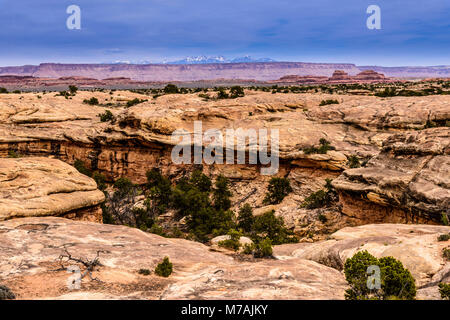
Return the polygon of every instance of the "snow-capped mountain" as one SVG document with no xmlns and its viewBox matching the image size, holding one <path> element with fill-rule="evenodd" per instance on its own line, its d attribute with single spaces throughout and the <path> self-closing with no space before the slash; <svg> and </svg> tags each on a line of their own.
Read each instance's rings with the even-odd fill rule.
<svg viewBox="0 0 450 320">
<path fill-rule="evenodd" d="M 222 56 L 199 56 L 187 57 L 181 60 L 174 61 L 170 62 L 163 62 L 169 64 L 199 64 L 222 63 L 229 63 L 252 62 L 274 62 L 275 60 L 268 58 L 264 58 L 254 59 L 247 55 L 247 56 L 235 58 L 230 60 Z"/>
<path fill-rule="evenodd" d="M 252 62 L 276 62 L 276 61 L 270 58 L 257 58 L 255 59 L 248 55 L 247 55 L 243 57 L 237 57 L 230 61 L 231 63 L 235 63 Z"/>
</svg>

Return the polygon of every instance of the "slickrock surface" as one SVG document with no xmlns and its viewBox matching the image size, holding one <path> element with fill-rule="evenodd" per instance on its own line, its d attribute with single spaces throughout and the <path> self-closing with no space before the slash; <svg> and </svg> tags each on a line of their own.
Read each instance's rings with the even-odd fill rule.
<svg viewBox="0 0 450 320">
<path fill-rule="evenodd" d="M 67 215 L 71 217 L 93 221 L 101 221 L 101 211 L 98 205 L 105 200 L 102 192 L 98 190 L 94 180 L 81 174 L 73 167 L 57 159 L 30 157 L 28 158 L 0 158 L 0 220 L 22 217 L 45 216 L 58 216 Z"/>
<path fill-rule="evenodd" d="M 0 95 L 0 156 L 6 157 L 11 150 L 23 156 L 35 155 L 56 157 L 70 164 L 79 159 L 92 169 L 97 170 L 112 180 L 125 176 L 137 183 L 144 183 L 146 170 L 159 166 L 166 175 L 176 179 L 193 168 L 188 165 L 175 165 L 171 159 L 172 145 L 171 132 L 182 128 L 192 133 L 194 121 L 202 120 L 203 131 L 213 128 L 224 131 L 229 128 L 256 129 L 279 129 L 281 162 L 278 176 L 289 177 L 294 190 L 282 203 L 274 208 L 297 232 L 306 233 L 326 228 L 330 233 L 347 224 L 348 217 L 355 224 L 378 222 L 406 222 L 412 219 L 404 213 L 417 209 L 425 212 L 418 221 L 424 222 L 446 206 L 448 194 L 448 127 L 443 126 L 450 118 L 450 95 L 382 98 L 371 96 L 316 94 L 271 93 L 247 91 L 244 98 L 206 101 L 197 94 L 176 94 L 166 95 L 156 98 L 127 91 L 101 92 L 81 91 L 68 99 L 53 94 L 31 93 Z M 270 177 L 261 175 L 259 166 L 252 165 L 214 165 L 204 166 L 204 171 L 213 177 L 222 174 L 231 179 L 234 194 L 233 203 L 237 207 L 246 202 L 260 210 L 268 209 L 262 204 Z M 341 202 L 346 217 L 334 210 L 325 213 L 329 221 L 327 227 L 317 221 L 320 212 L 298 208 L 306 197 L 324 187 L 326 178 L 335 179 L 349 167 L 348 158 L 353 155 L 359 156 L 361 163 L 374 157 L 365 168 L 347 170 L 334 184 L 341 192 Z M 317 146 L 321 138 L 327 139 L 336 150 L 323 154 L 306 154 L 302 151 L 308 147 Z M 393 142 L 405 155 L 396 156 L 387 151 L 380 152 L 394 137 L 405 133 L 406 140 Z M 109 109 L 117 118 L 115 123 L 101 122 L 97 115 Z M 82 102 L 94 96 L 99 99 L 101 106 L 89 106 Z M 129 108 L 125 107 L 126 102 L 135 98 L 149 100 Z M 320 101 L 335 98 L 340 104 L 319 106 Z M 442 127 L 423 130 L 429 121 L 433 121 Z M 436 148 L 436 154 L 429 154 L 430 145 Z M 346 187 L 357 191 L 349 197 Z M 366 181 L 357 181 L 360 175 L 367 177 Z M 312 226 L 302 231 L 304 225 Z M 213 98 L 216 93 L 208 92 Z M 420 171 L 420 176 L 413 175 Z"/>
<path fill-rule="evenodd" d="M 236 260 L 228 255 L 214 251 L 202 244 L 180 239 L 169 239 L 123 226 L 106 225 L 49 217 L 16 219 L 0 222 L 0 283 L 9 287 L 21 299 L 43 299 L 47 298 L 66 299 L 343 299 L 347 285 L 341 270 L 345 260 L 359 250 L 367 250 L 376 256 L 392 256 L 400 260 L 412 272 L 418 287 L 418 299 L 438 299 L 437 284 L 441 281 L 450 281 L 450 264 L 442 258 L 442 249 L 449 246 L 448 242 L 437 242 L 437 236 L 450 231 L 450 227 L 419 225 L 370 225 L 343 229 L 333 234 L 330 240 L 310 244 L 305 243 L 274 246 L 275 259 L 247 261 Z M 101 281 L 90 280 L 88 276 L 82 280 L 80 289 L 70 291 L 66 284 L 71 274 L 61 267 L 59 258 L 66 248 L 73 257 L 93 260 L 98 250 L 101 265 L 95 268 L 92 276 Z M 146 276 L 138 274 L 139 269 L 153 269 L 167 255 L 173 264 L 174 272 L 169 278 L 162 278 L 153 274 Z M 78 264 L 62 262 L 64 267 Z"/>
<path fill-rule="evenodd" d="M 401 261 L 405 267 L 409 270 L 415 279 L 418 290 L 418 299 L 439 299 L 438 282 L 450 282 L 450 262 L 445 259 L 442 254 L 443 249 L 449 247 L 449 241 L 438 241 L 438 236 L 450 232 L 450 227 L 442 226 L 418 225 L 386 224 L 375 224 L 356 227 L 347 227 L 340 230 L 330 236 L 330 240 L 309 244 L 302 243 L 277 246 L 274 249 L 274 255 L 281 259 L 291 259 L 292 257 L 304 259 L 309 259 L 341 271 L 346 259 L 351 257 L 358 251 L 366 250 L 376 257 L 392 256 Z"/>
<path fill-rule="evenodd" d="M 185 299 L 190 298 L 213 299 L 343 299 L 346 283 L 339 271 L 315 262 L 296 258 L 288 261 L 268 260 L 253 262 L 236 261 L 224 254 L 210 251 L 208 247 L 199 243 L 178 239 L 168 239 L 123 226 L 115 226 L 75 221 L 59 218 L 45 217 L 47 218 L 24 218 L 0 222 L 0 282 L 12 289 L 19 299 L 37 299 L 50 298 L 71 299 L 75 298 L 116 299 Z M 76 258 L 94 259 L 97 251 L 102 250 L 99 257 L 101 265 L 92 274 L 102 282 L 92 281 L 87 277 L 83 279 L 80 290 L 69 290 L 67 286 L 68 279 L 71 275 L 61 268 L 58 258 L 64 251 L 64 247 Z M 167 255 L 173 264 L 174 272 L 169 278 L 162 278 L 155 275 L 145 276 L 138 274 L 139 269 L 148 269 L 153 271 L 156 266 Z"/>
<path fill-rule="evenodd" d="M 341 192 L 341 199 L 344 213 L 356 219 L 368 219 L 372 222 L 386 221 L 386 214 L 392 222 L 404 220 L 408 221 L 419 221 L 425 219 L 433 219 L 439 223 L 442 213 L 450 213 L 450 130 L 446 128 L 433 128 L 409 133 L 401 133 L 390 136 L 383 144 L 383 151 L 378 155 L 370 160 L 365 167 L 347 170 L 333 182 L 334 187 Z M 401 216 L 396 208 L 401 209 L 406 213 L 406 217 Z M 393 208 L 390 213 L 386 206 Z"/>
</svg>

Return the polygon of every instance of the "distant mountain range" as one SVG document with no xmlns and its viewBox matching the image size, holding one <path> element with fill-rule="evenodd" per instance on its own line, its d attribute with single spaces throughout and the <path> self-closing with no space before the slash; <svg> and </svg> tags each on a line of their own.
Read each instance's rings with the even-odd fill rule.
<svg viewBox="0 0 450 320">
<path fill-rule="evenodd" d="M 156 64 L 134 64 L 124 63 L 98 64 L 69 64 L 45 63 L 38 65 L 31 65 L 12 67 L 0 67 L 0 75 L 7 75 L 28 76 L 44 78 L 56 78 L 73 76 L 100 79 L 123 77 L 138 81 L 196 81 L 200 80 L 233 79 L 264 81 L 275 80 L 287 75 L 308 76 L 324 76 L 329 77 L 337 70 L 341 70 L 353 76 L 365 70 L 373 70 L 383 74 L 387 77 L 404 78 L 450 78 L 450 66 L 408 67 L 357 66 L 349 63 L 320 63 L 256 61 L 249 57 L 238 58 L 229 61 L 222 57 L 191 57 L 179 61 Z"/>
<path fill-rule="evenodd" d="M 192 56 L 179 60 L 172 61 L 164 60 L 161 64 L 182 64 L 180 65 L 189 64 L 203 64 L 226 63 L 241 63 L 245 62 L 249 63 L 264 62 L 275 62 L 277 61 L 270 58 L 254 58 L 248 55 L 231 59 L 228 59 L 223 56 L 206 56 L 203 55 L 199 56 Z M 118 60 L 113 62 L 105 63 L 104 64 L 151 64 L 153 63 L 147 60 L 137 61 L 122 60 Z"/>
<path fill-rule="evenodd" d="M 255 59 L 247 55 L 248 56 L 233 58 L 235 59 L 228 59 L 222 56 L 198 56 L 188 57 L 184 59 L 170 62 L 165 62 L 165 64 L 200 64 L 223 63 L 245 63 L 268 62 L 276 62 L 275 60 L 268 58 L 259 58 Z"/>
</svg>

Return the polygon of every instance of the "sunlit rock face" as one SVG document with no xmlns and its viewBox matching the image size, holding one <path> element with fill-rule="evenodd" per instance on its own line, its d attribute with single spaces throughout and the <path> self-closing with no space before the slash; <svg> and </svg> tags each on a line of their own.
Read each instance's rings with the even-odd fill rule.
<svg viewBox="0 0 450 320">
<path fill-rule="evenodd" d="M 104 194 L 98 190 L 94 180 L 80 173 L 73 167 L 57 159 L 30 157 L 16 159 L 0 158 L 0 220 L 5 220 L 13 218 L 41 216 L 64 216 L 76 219 L 101 222 L 101 210 L 99 206 L 104 200 Z"/>
</svg>

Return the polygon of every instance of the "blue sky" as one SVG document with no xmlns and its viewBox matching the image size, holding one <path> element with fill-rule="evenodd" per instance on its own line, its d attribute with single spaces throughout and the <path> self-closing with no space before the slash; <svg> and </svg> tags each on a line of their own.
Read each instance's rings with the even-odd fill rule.
<svg viewBox="0 0 450 320">
<path fill-rule="evenodd" d="M 450 65 L 450 0 L 258 0 L 24 0 L 0 0 L 0 65 L 38 64 L 42 62 L 81 63 L 97 63 L 121 60 L 160 62 L 164 59 L 174 60 L 192 55 L 223 55 L 230 58 L 247 54 L 257 58 L 268 57 L 281 61 L 332 62 L 348 62 L 360 65 Z M 73 4 L 80 6 L 82 30 L 67 30 L 66 25 L 66 8 Z M 381 30 L 370 30 L 366 28 L 367 6 L 375 4 L 381 8 Z"/>
</svg>

